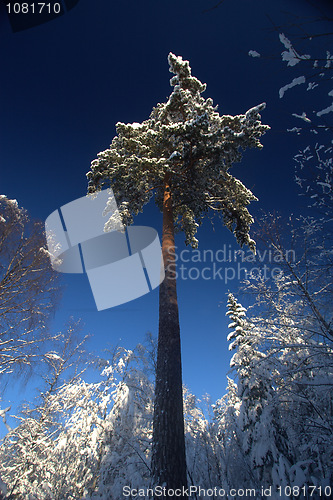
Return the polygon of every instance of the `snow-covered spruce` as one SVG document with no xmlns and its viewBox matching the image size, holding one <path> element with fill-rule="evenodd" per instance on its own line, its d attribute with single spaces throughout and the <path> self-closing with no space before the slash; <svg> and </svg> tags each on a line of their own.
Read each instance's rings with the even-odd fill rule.
<svg viewBox="0 0 333 500">
<path fill-rule="evenodd" d="M 289 478 L 290 462 L 289 450 L 287 442 L 287 435 L 282 425 L 278 409 L 279 405 L 275 396 L 274 379 L 275 367 L 270 357 L 265 354 L 265 333 L 246 317 L 246 310 L 236 299 L 233 295 L 229 293 L 227 314 L 232 321 L 229 326 L 232 330 L 228 337 L 231 342 L 230 349 L 235 351 L 230 364 L 236 376 L 238 387 L 238 410 L 234 417 L 234 438 L 236 442 L 234 446 L 237 450 L 237 444 L 244 454 L 243 461 L 247 479 L 253 487 L 258 489 L 260 485 L 282 486 L 290 484 Z M 234 387 L 229 385 L 229 392 L 234 390 Z"/>
</svg>

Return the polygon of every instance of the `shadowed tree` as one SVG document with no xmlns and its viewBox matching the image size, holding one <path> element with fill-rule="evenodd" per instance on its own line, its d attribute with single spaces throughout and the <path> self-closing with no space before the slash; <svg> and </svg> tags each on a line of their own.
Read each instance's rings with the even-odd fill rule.
<svg viewBox="0 0 333 500">
<path fill-rule="evenodd" d="M 228 171 L 232 164 L 241 160 L 241 150 L 250 147 L 261 147 L 260 138 L 269 127 L 261 124 L 259 112 L 264 109 L 265 103 L 253 108 L 243 115 L 233 116 L 220 116 L 211 99 L 204 99 L 201 95 L 207 86 L 191 75 L 189 63 L 170 53 L 168 59 L 171 72 L 175 75 L 170 82 L 174 88 L 167 102 L 156 105 L 147 121 L 131 124 L 117 123 L 117 133 L 109 149 L 98 154 L 98 158 L 91 163 L 91 170 L 87 175 L 89 182 L 88 193 L 94 193 L 105 187 L 111 187 L 116 198 L 122 222 L 126 225 L 133 223 L 133 215 L 137 215 L 155 194 L 155 202 L 163 214 L 162 250 L 165 269 L 165 280 L 160 286 L 159 331 L 155 397 L 152 461 L 153 484 L 162 484 L 169 488 L 181 488 L 187 485 L 184 434 L 180 334 L 175 273 L 174 231 L 184 231 L 186 243 L 195 248 L 199 245 L 195 234 L 204 217 L 212 210 L 221 215 L 224 223 L 235 235 L 239 244 L 255 249 L 255 243 L 249 236 L 249 229 L 253 220 L 246 207 L 255 197 L 241 182 L 230 175 Z M 104 230 L 112 229 L 112 215 Z"/>
</svg>

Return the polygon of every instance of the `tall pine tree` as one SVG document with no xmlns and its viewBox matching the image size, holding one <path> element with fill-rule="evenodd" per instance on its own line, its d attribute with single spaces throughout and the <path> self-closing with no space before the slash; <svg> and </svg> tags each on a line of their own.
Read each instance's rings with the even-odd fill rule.
<svg viewBox="0 0 333 500">
<path fill-rule="evenodd" d="M 253 220 L 246 207 L 255 197 L 243 184 L 229 173 L 230 167 L 242 157 L 241 150 L 250 147 L 261 147 L 260 138 L 269 127 L 261 124 L 259 112 L 264 109 L 265 103 L 251 109 L 243 115 L 233 116 L 220 116 L 211 98 L 205 99 L 201 96 L 207 86 L 191 75 L 189 63 L 170 53 L 168 59 L 171 71 L 175 76 L 170 80 L 173 90 L 167 102 L 158 104 L 152 111 L 149 118 L 141 123 L 117 123 L 117 133 L 108 149 L 98 154 L 98 158 L 91 163 L 91 171 L 87 174 L 89 182 L 88 192 L 93 193 L 105 187 L 111 187 L 116 198 L 123 224 L 133 223 L 133 215 L 137 215 L 155 194 L 155 202 L 163 214 L 162 250 L 165 270 L 165 281 L 160 285 L 159 336 L 155 398 L 152 464 L 153 484 L 164 484 L 169 488 L 180 488 L 187 485 L 184 434 L 180 334 L 175 272 L 174 231 L 184 231 L 186 244 L 196 248 L 198 244 L 195 234 L 205 215 L 211 210 L 221 215 L 224 223 L 235 235 L 238 243 L 254 249 L 255 243 L 249 236 L 249 229 Z M 104 228 L 112 227 L 112 222 Z"/>
</svg>

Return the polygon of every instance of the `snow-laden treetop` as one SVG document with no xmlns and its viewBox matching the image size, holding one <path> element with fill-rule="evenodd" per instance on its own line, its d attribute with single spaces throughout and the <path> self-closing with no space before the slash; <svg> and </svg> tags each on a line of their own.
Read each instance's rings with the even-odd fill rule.
<svg viewBox="0 0 333 500">
<path fill-rule="evenodd" d="M 249 228 L 253 220 L 246 207 L 256 197 L 240 181 L 230 175 L 228 171 L 233 164 L 241 160 L 241 151 L 249 147 L 261 148 L 260 138 L 269 127 L 261 123 L 260 111 L 266 107 L 264 103 L 249 110 L 243 115 L 232 116 L 226 115 L 220 116 L 211 98 L 205 99 L 201 96 L 207 86 L 191 75 L 191 69 L 188 62 L 170 53 L 168 57 L 171 72 L 175 75 L 170 82 L 174 88 L 167 102 L 158 104 L 152 111 L 149 118 L 141 123 L 126 124 L 119 122 L 116 126 L 117 134 L 112 141 L 110 148 L 98 154 L 98 158 L 92 162 L 91 169 L 87 175 L 89 182 L 88 193 L 93 193 L 105 187 L 112 187 L 123 223 L 127 225 L 133 223 L 133 215 L 137 215 L 154 194 L 157 206 L 162 210 L 166 176 L 171 191 L 175 229 L 185 233 L 186 243 L 196 248 L 198 243 L 195 235 L 198 227 L 209 210 L 217 211 L 222 216 L 224 224 L 234 233 L 238 242 L 241 246 L 245 244 L 254 250 L 256 244 L 249 238 Z M 109 221 L 104 229 L 108 230 L 112 225 Z"/>
</svg>

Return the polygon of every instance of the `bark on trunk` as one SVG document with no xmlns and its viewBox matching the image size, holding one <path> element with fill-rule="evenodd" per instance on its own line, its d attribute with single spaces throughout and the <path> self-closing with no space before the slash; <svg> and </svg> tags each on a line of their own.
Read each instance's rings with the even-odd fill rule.
<svg viewBox="0 0 333 500">
<path fill-rule="evenodd" d="M 165 270 L 165 278 L 159 289 L 159 329 L 155 394 L 154 420 L 153 427 L 152 472 L 154 486 L 160 485 L 173 490 L 187 488 L 187 476 L 185 450 L 182 385 L 181 351 L 179 319 L 177 297 L 175 269 L 176 265 L 175 254 L 174 228 L 170 184 L 170 178 L 168 174 L 165 179 L 163 213 L 163 225 L 162 248 Z M 166 496 L 162 498 L 170 498 Z"/>
</svg>

